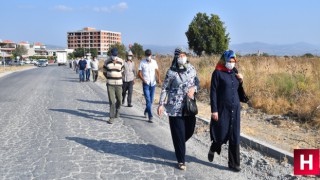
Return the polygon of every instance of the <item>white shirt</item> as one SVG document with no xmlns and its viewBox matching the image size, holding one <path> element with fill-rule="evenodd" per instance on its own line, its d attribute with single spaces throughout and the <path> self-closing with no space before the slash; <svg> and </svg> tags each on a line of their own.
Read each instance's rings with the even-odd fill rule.
<svg viewBox="0 0 320 180">
<path fill-rule="evenodd" d="M 87 69 L 90 69 L 91 67 L 91 60 L 90 59 L 86 59 L 87 65 Z"/>
<path fill-rule="evenodd" d="M 154 70 L 158 69 L 158 66 L 156 60 L 152 59 L 149 63 L 146 59 L 142 59 L 144 60 L 141 60 L 138 70 L 140 70 L 144 79 L 147 83 L 148 85 L 155 86 L 156 84 L 156 71 Z"/>
<path fill-rule="evenodd" d="M 94 62 L 92 59 L 90 66 L 91 64 L 91 69 L 95 71 L 98 70 L 99 61 L 98 60 L 94 60 Z"/>
</svg>

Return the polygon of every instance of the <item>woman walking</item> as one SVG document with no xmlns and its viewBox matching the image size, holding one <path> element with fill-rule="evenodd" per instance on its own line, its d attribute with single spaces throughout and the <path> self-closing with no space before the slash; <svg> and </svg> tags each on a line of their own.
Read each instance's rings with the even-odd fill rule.
<svg viewBox="0 0 320 180">
<path fill-rule="evenodd" d="M 211 163 L 213 161 L 215 152 L 220 154 L 222 145 L 229 141 L 228 156 L 228 167 L 232 170 L 237 171 L 237 172 L 241 170 L 240 165 L 240 145 L 239 147 L 240 139 L 240 103 L 238 93 L 237 91 L 240 83 L 242 83 L 243 78 L 241 74 L 237 74 L 235 68 L 236 58 L 236 54 L 231 50 L 227 50 L 229 51 L 225 51 L 212 74 L 210 96 L 211 108 L 211 112 L 210 135 L 212 143 L 208 155 L 208 159 Z"/>
<path fill-rule="evenodd" d="M 186 170 L 185 160 L 186 148 L 186 141 L 193 135 L 195 127 L 196 120 L 195 115 L 189 115 L 183 113 L 183 109 L 185 102 L 186 96 L 193 98 L 199 87 L 199 81 L 197 77 L 195 68 L 187 62 L 187 58 L 186 53 L 182 48 L 175 49 L 174 58 L 171 66 L 166 75 L 162 88 L 159 103 L 158 111 L 158 115 L 161 116 L 165 109 L 169 117 L 169 121 L 172 138 L 176 156 L 178 163 L 178 168 L 181 170 Z"/>
</svg>

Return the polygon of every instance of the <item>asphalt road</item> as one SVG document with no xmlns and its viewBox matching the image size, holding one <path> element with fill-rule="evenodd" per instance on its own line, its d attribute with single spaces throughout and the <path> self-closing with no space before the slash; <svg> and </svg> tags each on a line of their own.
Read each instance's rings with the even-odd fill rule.
<svg viewBox="0 0 320 180">
<path fill-rule="evenodd" d="M 49 65 L 51 66 L 12 73 L 0 78 L 0 179 L 265 179 L 277 179 L 280 175 L 270 176 L 264 172 L 257 172 L 251 169 L 250 165 L 242 164 L 243 171 L 236 173 L 228 170 L 226 155 L 216 158 L 214 163 L 208 163 L 207 158 L 208 146 L 193 137 L 187 144 L 187 171 L 177 170 L 175 157 L 168 124 L 165 118 L 160 119 L 155 116 L 155 123 L 149 124 L 143 116 L 143 109 L 144 103 L 138 96 L 134 97 L 134 107 L 130 108 L 125 106 L 121 108 L 120 118 L 116 119 L 114 125 L 107 124 L 109 107 L 105 84 L 89 82 L 80 83 L 77 74 L 66 66 Z"/>
</svg>

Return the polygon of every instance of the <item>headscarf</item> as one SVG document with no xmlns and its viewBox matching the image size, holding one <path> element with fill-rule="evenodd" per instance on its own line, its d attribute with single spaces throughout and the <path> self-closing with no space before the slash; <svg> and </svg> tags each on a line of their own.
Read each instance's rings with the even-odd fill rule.
<svg viewBox="0 0 320 180">
<path fill-rule="evenodd" d="M 182 48 L 176 48 L 174 53 L 174 57 L 170 68 L 172 71 L 179 72 L 183 72 L 187 70 L 188 69 L 184 66 L 182 66 L 184 68 L 180 68 L 182 67 L 180 65 L 179 67 L 178 61 L 179 55 L 182 53 L 186 53 L 186 51 Z"/>
<path fill-rule="evenodd" d="M 232 57 L 233 58 L 236 60 L 236 55 L 232 50 L 228 50 L 224 52 L 221 57 L 218 63 L 217 64 L 215 69 L 218 70 L 228 72 L 230 72 L 233 71 L 225 67 L 225 65 L 228 61 L 229 63 Z"/>
</svg>

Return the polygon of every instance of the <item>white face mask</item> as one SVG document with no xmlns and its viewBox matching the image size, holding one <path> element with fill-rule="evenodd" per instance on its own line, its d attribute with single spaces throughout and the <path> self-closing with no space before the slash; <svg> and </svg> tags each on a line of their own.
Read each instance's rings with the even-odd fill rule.
<svg viewBox="0 0 320 180">
<path fill-rule="evenodd" d="M 235 67 L 235 63 L 231 63 L 229 62 L 225 64 L 225 67 L 230 70 L 234 68 Z"/>
<path fill-rule="evenodd" d="M 111 56 L 112 60 L 116 60 L 117 56 Z"/>
<path fill-rule="evenodd" d="M 183 65 L 186 64 L 187 60 L 187 57 L 179 57 L 177 60 L 177 61 L 179 65 Z"/>
<path fill-rule="evenodd" d="M 151 56 L 149 56 L 145 59 L 148 61 L 150 61 L 151 60 Z"/>
<path fill-rule="evenodd" d="M 128 60 L 132 60 L 132 56 L 128 56 Z"/>
</svg>

